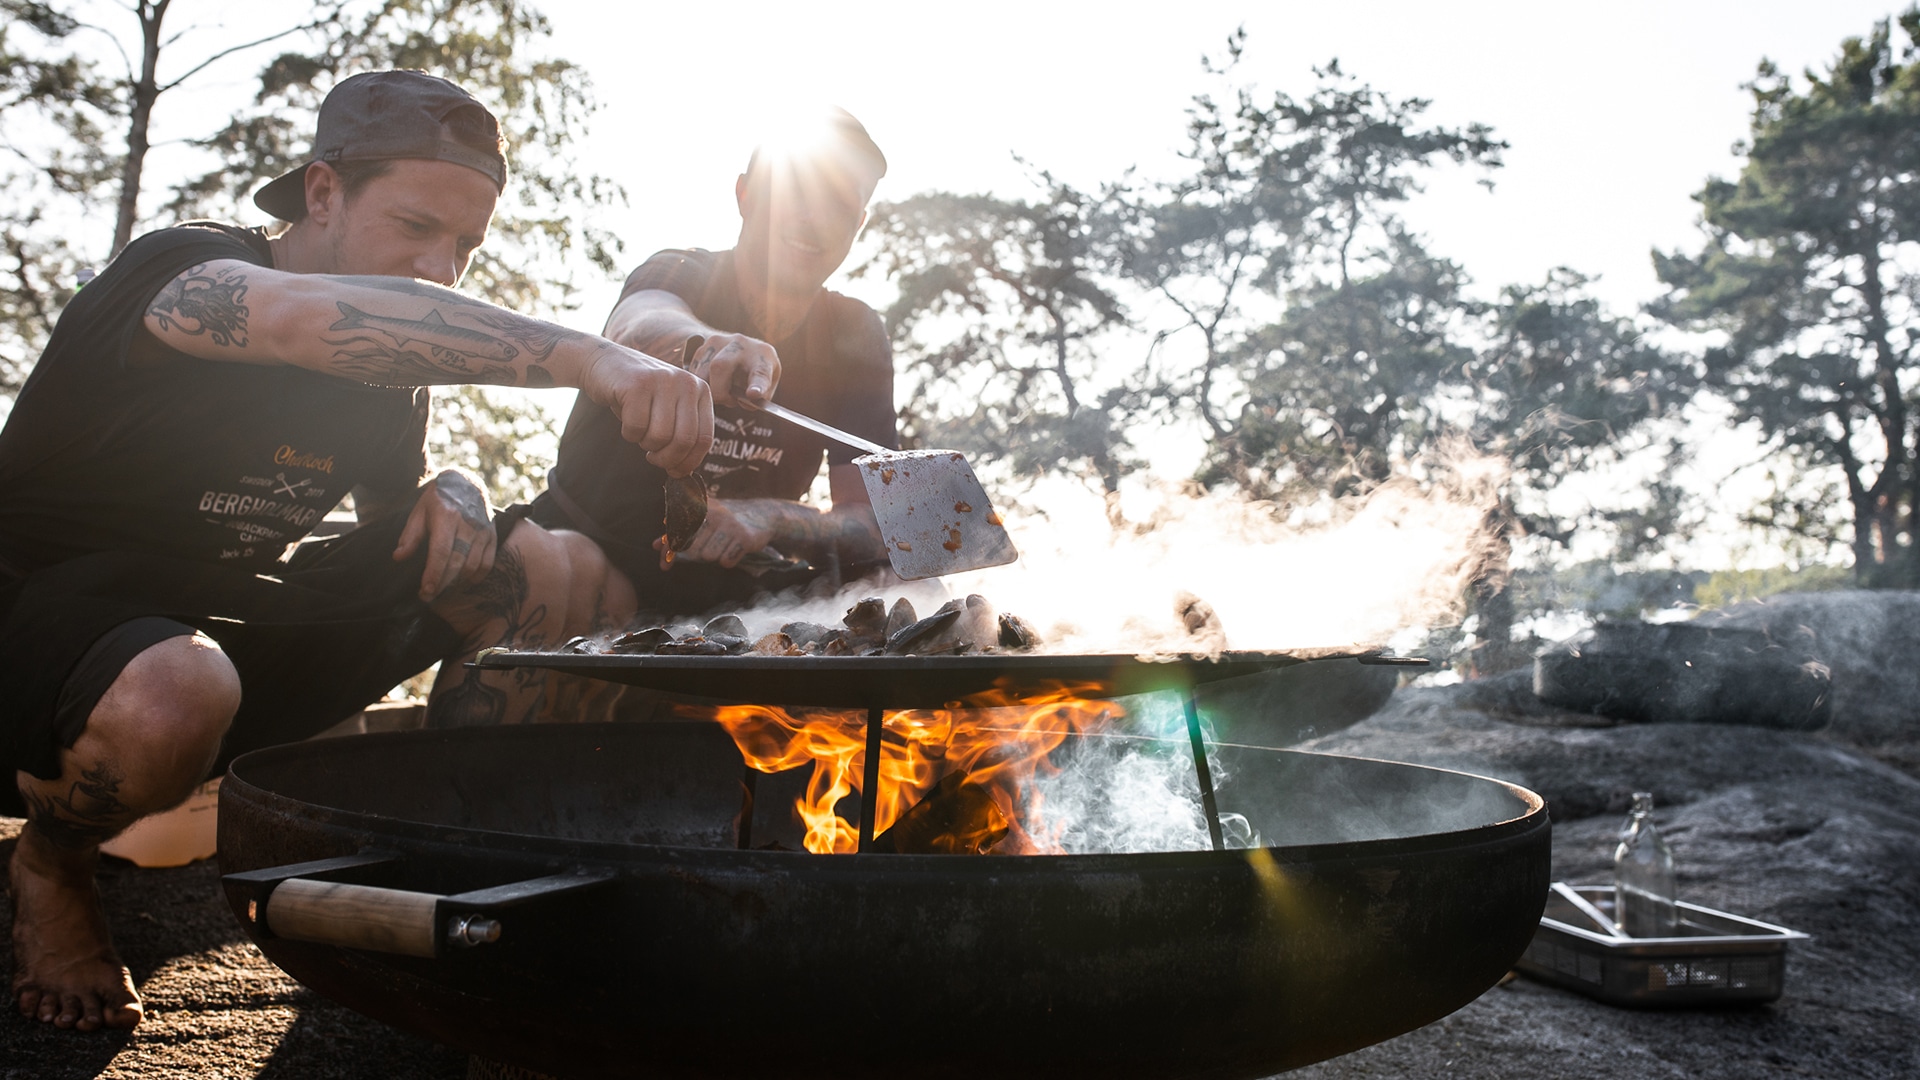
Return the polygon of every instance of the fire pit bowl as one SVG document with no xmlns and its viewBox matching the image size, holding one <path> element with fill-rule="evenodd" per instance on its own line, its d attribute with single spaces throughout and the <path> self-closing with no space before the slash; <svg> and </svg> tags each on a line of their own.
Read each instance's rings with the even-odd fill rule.
<svg viewBox="0 0 1920 1080">
<path fill-rule="evenodd" d="M 716 724 L 522 726 L 377 735 L 274 747 L 238 758 L 221 788 L 220 851 L 229 903 L 263 953 L 303 983 L 374 1018 L 488 1058 L 560 1076 L 942 1076 L 1259 1077 L 1356 1049 L 1442 1018 L 1493 985 L 1525 950 L 1539 921 L 1549 880 L 1549 822 L 1537 795 L 1499 781 L 1409 765 L 1244 747 L 1218 746 L 1220 811 L 1244 814 L 1268 846 L 1242 850 L 1070 855 L 827 855 L 740 849 L 741 830 L 773 810 L 752 804 L 739 751 Z"/>
</svg>

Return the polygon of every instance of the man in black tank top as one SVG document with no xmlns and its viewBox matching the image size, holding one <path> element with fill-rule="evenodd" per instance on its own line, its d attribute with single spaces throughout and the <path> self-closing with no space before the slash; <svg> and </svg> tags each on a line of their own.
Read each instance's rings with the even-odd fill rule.
<svg viewBox="0 0 1920 1080">
<path fill-rule="evenodd" d="M 585 538 L 491 515 L 473 481 L 452 470 L 427 479 L 423 446 L 430 385 L 467 383 L 576 388 L 608 410 L 654 465 L 678 476 L 697 468 L 712 442 L 712 394 L 699 377 L 614 342 L 508 312 L 451 291 L 484 237 L 507 174 L 495 118 L 458 86 L 417 72 L 382 72 L 345 79 L 322 104 L 313 160 L 262 189 L 255 202 L 292 226 L 277 235 L 200 222 L 138 238 L 70 303 L 0 434 L 0 758 L 28 818 L 12 858 L 14 1006 L 31 1019 L 84 1030 L 136 1025 L 140 1000 L 112 948 L 92 880 L 99 844 L 142 816 L 175 804 L 235 752 L 323 730 L 438 658 L 487 644 L 556 642 L 597 625 L 596 598 L 576 590 L 571 568 L 599 557 Z M 529 719 L 540 709 L 539 686 L 481 680 L 453 666 L 432 707 L 443 723 Z M 342 538 L 289 550 L 349 491 L 362 525 Z M 723 386 L 774 380 L 771 362 L 714 370 Z"/>
<path fill-rule="evenodd" d="M 713 364 L 773 366 L 780 403 L 882 445 L 897 446 L 890 344 L 880 319 L 866 304 L 822 287 L 846 257 L 866 217 L 866 206 L 886 168 L 885 158 L 857 119 L 833 109 L 811 130 L 787 130 L 779 143 L 757 148 L 734 188 L 743 226 L 734 250 L 667 250 L 653 255 L 631 274 L 604 331 L 611 339 L 661 357 L 675 357 L 693 335 L 704 340 L 687 365 L 704 374 Z M 546 492 L 532 505 L 533 521 L 590 535 L 618 570 L 607 591 L 616 611 L 629 599 L 651 618 L 691 615 L 739 604 L 757 592 L 802 583 L 807 572 L 768 570 L 778 554 L 853 573 L 885 564 L 885 549 L 851 450 L 758 410 L 758 402 L 776 396 L 771 380 L 765 386 L 741 385 L 743 408 L 724 402 L 716 410 L 716 443 L 700 469 L 711 494 L 706 524 L 669 567 L 660 548 L 665 474 L 622 441 L 613 419 L 583 398 L 569 417 Z M 823 510 L 801 503 L 820 471 L 825 456 L 832 507 Z"/>
</svg>

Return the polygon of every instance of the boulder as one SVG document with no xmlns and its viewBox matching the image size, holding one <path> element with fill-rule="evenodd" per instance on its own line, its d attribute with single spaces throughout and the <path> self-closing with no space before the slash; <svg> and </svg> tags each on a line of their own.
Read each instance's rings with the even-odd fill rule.
<svg viewBox="0 0 1920 1080">
<path fill-rule="evenodd" d="M 1709 627 L 1754 629 L 1787 649 L 1806 652 L 1830 670 L 1833 722 L 1828 734 L 1853 745 L 1879 748 L 1920 738 L 1920 591 L 1849 590 L 1815 593 L 1783 594 L 1703 614 L 1695 622 Z M 1920 756 L 1903 763 L 1912 771 Z"/>
<path fill-rule="evenodd" d="M 1777 641 L 1764 630 L 1728 624 L 1613 622 L 1600 624 L 1566 642 L 1543 649 L 1535 659 L 1534 692 L 1543 701 L 1554 706 L 1633 722 L 1737 724 L 1795 730 L 1814 730 L 1824 726 L 1833 714 L 1830 671 L 1808 650 L 1805 639 L 1794 635 Z"/>
</svg>

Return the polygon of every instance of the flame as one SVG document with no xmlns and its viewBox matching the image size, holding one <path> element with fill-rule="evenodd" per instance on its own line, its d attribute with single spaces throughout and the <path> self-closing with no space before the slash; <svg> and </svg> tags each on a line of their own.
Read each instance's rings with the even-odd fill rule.
<svg viewBox="0 0 1920 1080">
<path fill-rule="evenodd" d="M 997 854 L 1058 854 L 1057 829 L 1047 826 L 1033 778 L 1056 772 L 1048 756 L 1071 736 L 1108 730 L 1125 712 L 1113 702 L 1088 698 L 1094 686 L 1065 684 L 1039 693 L 988 692 L 941 710 L 896 710 L 883 716 L 874 836 L 881 836 L 923 802 L 943 779 L 959 776 L 945 790 L 969 789 L 975 796 L 969 818 L 937 837 L 919 837 L 926 851 L 981 851 L 990 846 Z M 807 829 L 804 845 L 813 854 L 857 852 L 859 829 L 837 813 L 837 804 L 850 793 L 863 793 L 867 743 L 866 714 L 757 705 L 718 706 L 714 717 L 729 732 L 750 767 L 773 774 L 812 763 L 813 773 L 795 807 Z"/>
</svg>

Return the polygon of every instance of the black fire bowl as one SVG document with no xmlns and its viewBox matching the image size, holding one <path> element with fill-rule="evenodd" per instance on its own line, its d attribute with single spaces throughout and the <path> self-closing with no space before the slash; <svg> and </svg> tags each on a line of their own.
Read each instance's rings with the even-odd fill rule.
<svg viewBox="0 0 1920 1080">
<path fill-rule="evenodd" d="M 551 726 L 391 734 L 275 747 L 237 759 L 221 790 L 219 845 L 230 905 L 265 955 L 305 984 L 376 1019 L 487 1058 L 566 1077 L 1063 1077 L 1259 1077 L 1351 1051 L 1427 1024 L 1467 1004 L 1507 973 L 1533 936 L 1548 888 L 1550 826 L 1534 793 L 1486 778 L 1401 764 L 1241 747 L 1216 748 L 1221 812 L 1244 814 L 1269 847 L 1242 850 L 1048 856 L 820 855 L 739 848 L 740 830 L 787 811 L 746 797 L 741 756 L 717 725 L 689 724 Z M 425 955 L 325 944 L 333 917 L 362 943 L 387 931 L 354 897 L 395 899 L 427 921 Z M 344 890 L 336 913 L 327 882 L 401 891 Z"/>
</svg>

